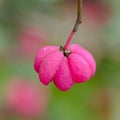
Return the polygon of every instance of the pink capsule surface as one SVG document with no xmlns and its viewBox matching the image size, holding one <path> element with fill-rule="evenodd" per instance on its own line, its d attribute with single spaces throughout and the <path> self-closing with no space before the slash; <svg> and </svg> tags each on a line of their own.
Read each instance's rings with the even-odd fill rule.
<svg viewBox="0 0 120 120">
<path fill-rule="evenodd" d="M 54 81 L 55 84 L 60 90 L 65 91 L 69 90 L 75 83 L 80 83 L 88 81 L 90 78 L 94 76 L 96 69 L 96 63 L 93 56 L 92 56 L 90 52 L 84 49 L 84 48 L 77 44 L 73 44 L 69 46 L 68 49 L 64 50 L 57 46 L 46 46 L 40 49 L 37 54 L 34 61 L 34 68 L 37 73 L 38 73 L 40 80 L 44 85 L 48 85 L 51 81 Z"/>
</svg>

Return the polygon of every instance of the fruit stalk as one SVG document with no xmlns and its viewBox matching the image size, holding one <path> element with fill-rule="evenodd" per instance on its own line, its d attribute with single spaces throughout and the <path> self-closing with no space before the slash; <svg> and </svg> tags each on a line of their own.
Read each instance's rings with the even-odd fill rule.
<svg viewBox="0 0 120 120">
<path fill-rule="evenodd" d="M 72 30 L 72 31 L 69 36 L 64 46 L 64 50 L 67 49 L 67 48 L 73 37 L 75 33 L 76 32 L 77 32 L 79 25 L 80 24 L 82 23 L 81 16 L 82 18 L 82 0 L 78 0 L 77 14 L 77 19 L 75 24 Z"/>
</svg>

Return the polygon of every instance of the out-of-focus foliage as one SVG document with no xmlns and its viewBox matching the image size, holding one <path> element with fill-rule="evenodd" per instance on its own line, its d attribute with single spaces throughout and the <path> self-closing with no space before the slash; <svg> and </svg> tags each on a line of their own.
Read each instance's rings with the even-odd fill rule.
<svg viewBox="0 0 120 120">
<path fill-rule="evenodd" d="M 47 103 L 44 107 L 43 114 L 40 113 L 35 116 L 26 116 L 12 111 L 6 105 L 6 101 L 7 101 L 5 96 L 10 95 L 6 92 L 9 88 L 8 85 L 11 84 L 11 79 L 16 77 L 16 81 L 21 78 L 25 78 L 30 85 L 34 89 L 34 85 L 31 85 L 31 83 L 37 84 L 41 89 L 41 83 L 39 81 L 38 77 L 34 71 L 33 66 L 34 57 L 39 48 L 45 45 L 63 45 L 72 28 L 74 23 L 76 19 L 76 4 L 77 0 L 1 0 L 0 3 L 0 120 L 36 120 L 40 119 L 45 120 L 120 120 L 120 113 L 119 115 L 120 108 L 120 46 L 120 13 L 119 15 L 120 8 L 120 0 L 84 0 L 83 6 L 82 17 L 83 21 L 78 31 L 74 37 L 72 43 L 78 43 L 90 51 L 95 57 L 97 65 L 96 75 L 89 81 L 85 83 L 76 85 L 70 90 L 67 92 L 62 92 L 57 89 L 52 83 L 48 86 L 43 86 L 45 89 L 40 90 L 39 95 L 34 98 L 40 97 L 44 98 Z M 21 102 L 20 102 L 19 106 L 22 106 L 22 100 L 28 101 L 29 99 L 24 100 L 24 95 L 20 95 Z M 45 97 L 46 94 L 40 94 L 46 92 L 47 88 L 49 95 Z M 29 96 L 30 100 L 33 97 Z M 16 94 L 14 98 L 17 98 Z M 39 105 L 38 108 L 42 108 Z M 27 89 L 26 86 L 25 94 Z M 17 93 L 21 93 L 20 91 Z"/>
</svg>

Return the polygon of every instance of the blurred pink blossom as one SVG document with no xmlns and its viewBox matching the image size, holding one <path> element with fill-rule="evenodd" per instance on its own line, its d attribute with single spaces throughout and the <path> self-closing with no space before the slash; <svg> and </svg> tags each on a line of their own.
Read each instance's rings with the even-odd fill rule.
<svg viewBox="0 0 120 120">
<path fill-rule="evenodd" d="M 94 23 L 95 25 L 96 23 L 99 27 L 99 25 L 104 25 L 106 23 L 110 16 L 110 11 L 109 7 L 104 4 L 99 3 L 95 3 L 89 2 L 85 4 L 83 8 L 83 14 L 85 17 L 85 22 L 87 19 L 88 22 L 92 20 Z"/>
<path fill-rule="evenodd" d="M 35 83 L 32 83 L 32 82 L 22 78 L 15 78 L 13 79 L 7 84 L 5 98 L 6 96 L 6 104 L 8 109 L 13 112 L 17 114 L 19 114 L 23 116 L 37 116 L 42 115 L 45 111 L 46 107 L 47 109 L 48 101 L 48 95 L 47 90 L 39 85 L 38 87 Z"/>
<path fill-rule="evenodd" d="M 20 48 L 20 52 L 21 50 L 22 54 L 26 56 L 27 54 L 27 56 L 31 56 L 35 54 L 38 49 L 42 47 L 48 43 L 47 36 L 41 29 L 41 31 L 36 28 L 28 28 L 24 29 L 20 34 L 20 37 L 17 39 L 21 40 L 19 42 Z"/>
</svg>

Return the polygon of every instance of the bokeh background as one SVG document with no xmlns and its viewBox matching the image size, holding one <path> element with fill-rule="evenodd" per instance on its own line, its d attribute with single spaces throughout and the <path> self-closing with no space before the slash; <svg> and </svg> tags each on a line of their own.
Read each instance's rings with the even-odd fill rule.
<svg viewBox="0 0 120 120">
<path fill-rule="evenodd" d="M 42 46 L 47 45 L 57 45 L 59 46 L 64 44 L 69 34 L 72 29 L 76 19 L 76 10 L 77 0 L 0 0 L 0 120 L 120 120 L 120 0 L 83 0 L 82 21 L 79 30 L 74 37 L 72 43 L 77 43 L 81 45 L 90 51 L 94 55 L 97 65 L 97 69 L 94 78 L 85 83 L 76 85 L 70 90 L 66 92 L 62 92 L 57 89 L 52 83 L 48 86 L 43 86 L 39 81 L 38 77 L 33 68 L 34 57 L 36 53 Z"/>
</svg>

